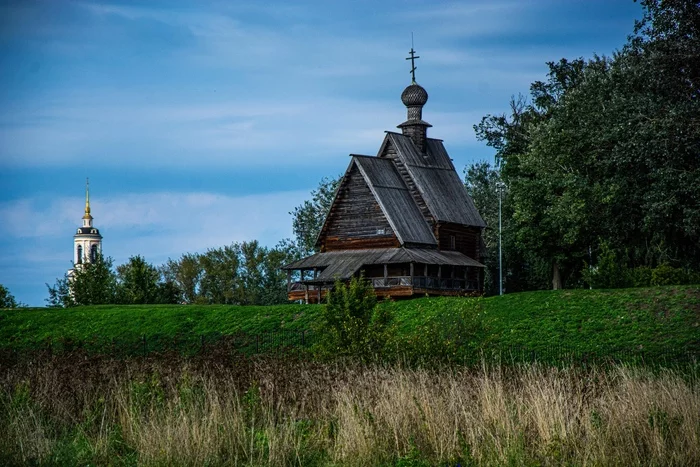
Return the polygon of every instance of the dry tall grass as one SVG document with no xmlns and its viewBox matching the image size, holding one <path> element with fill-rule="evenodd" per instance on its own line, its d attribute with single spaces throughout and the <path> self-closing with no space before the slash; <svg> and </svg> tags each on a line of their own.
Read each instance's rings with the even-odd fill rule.
<svg viewBox="0 0 700 467">
<path fill-rule="evenodd" d="M 79 358 L 66 360 L 48 359 L 40 363 L 13 364 L 0 372 L 3 432 L 0 436 L 0 463 L 60 463 L 212 465 L 456 465 L 544 464 L 548 465 L 700 465 L 700 390 L 695 379 L 670 370 L 655 371 L 619 366 L 606 369 L 554 368 L 532 365 L 517 367 L 484 367 L 477 370 L 388 368 L 257 360 L 184 361 L 178 358 L 123 361 Z"/>
</svg>

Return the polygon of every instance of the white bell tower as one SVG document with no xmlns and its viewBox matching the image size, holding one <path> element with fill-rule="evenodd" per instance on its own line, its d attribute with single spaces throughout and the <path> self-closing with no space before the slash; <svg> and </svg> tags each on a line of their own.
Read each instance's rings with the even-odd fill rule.
<svg viewBox="0 0 700 467">
<path fill-rule="evenodd" d="M 90 263 L 96 260 L 98 254 L 102 254 L 102 237 L 97 229 L 93 225 L 89 200 L 89 180 L 86 180 L 86 200 L 82 226 L 78 228 L 74 238 L 74 255 L 73 260 L 74 268 L 79 268 L 86 263 Z M 74 269 L 68 271 L 69 278 L 73 275 Z"/>
</svg>

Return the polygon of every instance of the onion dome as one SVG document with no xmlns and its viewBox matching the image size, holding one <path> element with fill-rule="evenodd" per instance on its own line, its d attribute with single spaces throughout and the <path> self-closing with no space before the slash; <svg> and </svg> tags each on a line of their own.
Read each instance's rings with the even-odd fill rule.
<svg viewBox="0 0 700 467">
<path fill-rule="evenodd" d="M 417 83 L 413 82 L 402 92 L 401 99 L 404 105 L 408 107 L 411 106 L 421 106 L 425 105 L 428 99 L 428 94 L 426 90 L 421 86 Z"/>
</svg>

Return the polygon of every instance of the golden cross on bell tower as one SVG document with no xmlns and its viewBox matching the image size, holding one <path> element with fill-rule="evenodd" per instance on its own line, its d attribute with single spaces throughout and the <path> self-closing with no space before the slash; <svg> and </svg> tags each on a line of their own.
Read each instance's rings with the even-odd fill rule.
<svg viewBox="0 0 700 467">
<path fill-rule="evenodd" d="M 415 65 L 415 59 L 421 58 L 419 56 L 415 55 L 416 52 L 414 51 L 413 44 L 413 32 L 412 34 L 412 47 L 409 53 L 410 53 L 410 57 L 407 57 L 406 60 L 411 60 L 411 68 L 410 72 L 412 75 L 412 83 L 416 84 L 415 77 L 415 71 L 417 67 Z"/>
</svg>

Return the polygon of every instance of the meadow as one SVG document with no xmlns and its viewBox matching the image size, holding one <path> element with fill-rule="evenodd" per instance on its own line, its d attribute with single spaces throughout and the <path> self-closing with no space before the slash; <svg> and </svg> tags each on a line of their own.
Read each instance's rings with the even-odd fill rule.
<svg viewBox="0 0 700 467">
<path fill-rule="evenodd" d="M 379 303 L 395 314 L 395 331 L 388 357 L 370 363 L 315 358 L 313 335 L 321 307 L 292 304 L 272 307 L 199 306 L 114 306 L 49 309 L 0 310 L 0 465 L 301 465 L 305 466 L 562 465 L 700 465 L 700 287 L 687 286 L 639 289 L 541 291 L 486 298 L 433 298 Z M 308 332 L 308 338 L 286 347 L 237 346 L 236 336 L 256 336 Z M 125 355 L 104 343 L 183 342 L 189 337 L 196 345 L 185 353 L 181 347 L 151 347 Z"/>
<path fill-rule="evenodd" d="M 177 353 L 123 360 L 72 352 L 6 368 L 0 377 L 0 422 L 4 428 L 0 441 L 0 462 L 4 465 L 304 465 L 366 466 L 503 465 L 696 465 L 700 464 L 700 391 L 697 366 L 673 370 L 626 366 L 557 368 L 538 364 L 468 367 L 414 367 L 352 364 L 348 362 L 325 363 L 207 353 L 188 359 Z"/>
</svg>

